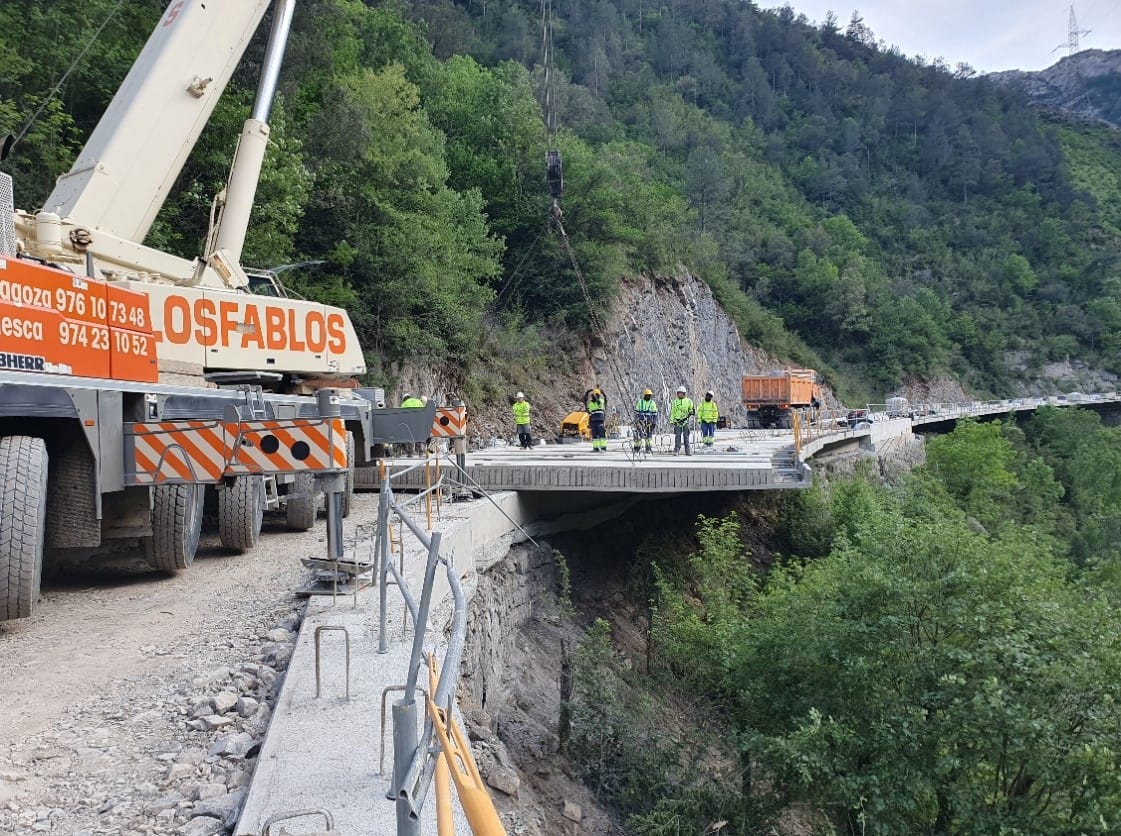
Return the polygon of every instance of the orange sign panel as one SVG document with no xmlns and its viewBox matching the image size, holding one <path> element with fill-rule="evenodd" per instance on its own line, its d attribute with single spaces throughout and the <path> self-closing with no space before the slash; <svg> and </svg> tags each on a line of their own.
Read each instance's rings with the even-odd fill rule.
<svg viewBox="0 0 1121 836">
<path fill-rule="evenodd" d="M 125 428 L 131 440 L 133 472 L 131 477 L 133 484 L 171 483 L 215 483 L 224 477 L 241 474 L 262 474 L 301 471 L 337 471 L 347 468 L 344 421 L 340 419 L 288 419 L 290 420 L 229 423 L 214 421 L 176 421 L 130 424 Z"/>
<path fill-rule="evenodd" d="M 101 325 L 105 324 L 108 309 L 106 283 L 100 280 L 87 278 L 30 261 L 0 258 L 0 302 L 56 311 L 68 319 Z"/>
<path fill-rule="evenodd" d="M 158 382 L 158 366 L 155 340 L 151 333 L 145 333 L 110 327 L 110 376 L 116 380 L 152 383 Z"/>
<path fill-rule="evenodd" d="M 0 370 L 11 370 L 52 373 L 89 377 L 108 377 L 110 373 L 109 330 L 107 326 L 66 318 L 57 311 L 0 301 Z"/>
</svg>

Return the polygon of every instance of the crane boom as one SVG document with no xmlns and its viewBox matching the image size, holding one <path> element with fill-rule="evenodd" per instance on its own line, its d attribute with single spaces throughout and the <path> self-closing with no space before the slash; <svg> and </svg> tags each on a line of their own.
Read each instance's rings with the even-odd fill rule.
<svg viewBox="0 0 1121 836">
<path fill-rule="evenodd" d="M 79 219 L 84 226 L 135 243 L 143 241 L 272 0 L 176 0 L 171 3 L 69 172 L 60 178 L 43 208 L 63 217 Z"/>
<path fill-rule="evenodd" d="M 269 135 L 268 118 L 296 0 L 172 0 L 70 172 L 59 179 L 43 210 L 33 213 L 15 210 L 12 216 L 18 253 L 148 297 L 146 323 L 155 344 L 161 381 L 219 379 L 226 383 L 258 382 L 283 391 L 307 391 L 325 383 L 339 385 L 367 369 L 357 336 L 346 310 L 290 297 L 275 280 L 253 283 L 240 261 Z M 143 240 L 269 6 L 275 10 L 253 110 L 242 131 L 226 186 L 215 200 L 217 212 L 201 258 L 187 259 L 143 245 Z"/>
</svg>

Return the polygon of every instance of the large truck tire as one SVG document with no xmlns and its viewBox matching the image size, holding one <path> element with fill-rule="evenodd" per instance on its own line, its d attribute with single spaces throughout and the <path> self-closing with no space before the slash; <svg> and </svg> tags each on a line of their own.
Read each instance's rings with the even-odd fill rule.
<svg viewBox="0 0 1121 836">
<path fill-rule="evenodd" d="M 46 445 L 42 439 L 25 436 L 11 436 L 0 439 L 0 473 L 4 473 L 4 483 L 0 493 L 0 617 L 0 621 L 30 617 L 39 595 L 46 530 L 48 475 L 48 455 Z"/>
<path fill-rule="evenodd" d="M 265 501 L 265 489 L 264 480 L 262 476 L 243 475 L 234 478 L 233 483 L 218 491 L 218 528 L 221 546 L 238 554 L 244 553 L 256 545 L 259 539 L 263 521 Z"/>
<path fill-rule="evenodd" d="M 318 508 L 318 496 L 314 474 L 305 472 L 295 474 L 295 480 L 290 486 L 285 505 L 287 529 L 294 531 L 307 531 L 313 527 L 316 520 Z"/>
<path fill-rule="evenodd" d="M 345 488 L 343 494 L 341 515 L 345 518 L 350 515 L 353 501 L 355 480 L 355 443 L 353 433 L 347 432 L 346 437 L 346 447 L 348 466 L 345 479 Z"/>
<path fill-rule="evenodd" d="M 198 547 L 202 526 L 204 499 L 204 486 L 189 484 L 177 485 L 158 485 L 153 488 L 152 536 L 145 539 L 145 548 L 148 561 L 156 569 L 172 573 L 187 569 L 193 561 Z"/>
</svg>

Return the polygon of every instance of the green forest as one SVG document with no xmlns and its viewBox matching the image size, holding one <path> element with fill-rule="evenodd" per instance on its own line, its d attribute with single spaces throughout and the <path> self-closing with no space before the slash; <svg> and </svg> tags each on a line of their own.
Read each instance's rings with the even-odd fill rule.
<svg viewBox="0 0 1121 836">
<path fill-rule="evenodd" d="M 271 122 L 272 140 L 243 260 L 261 268 L 316 259 L 323 265 L 282 275 L 298 293 L 348 308 L 368 356 L 372 384 L 390 380 L 403 361 L 444 367 L 465 380 L 481 365 L 483 347 L 549 329 L 587 337 L 627 276 L 692 271 L 712 288 L 747 340 L 792 363 L 817 368 L 842 395 L 881 394 L 907 380 L 952 376 L 977 395 L 1019 395 L 1047 362 L 1074 359 L 1121 375 L 1121 133 L 1048 117 L 965 66 L 915 60 L 883 47 L 859 16 L 813 25 L 790 9 L 767 11 L 733 0 L 608 0 L 531 3 L 520 0 L 300 0 Z M 926 444 L 927 462 L 889 489 L 870 478 L 819 486 L 775 502 L 771 566 L 756 562 L 742 517 L 703 517 L 689 543 L 649 543 L 635 572 L 636 597 L 649 603 L 647 664 L 626 665 L 600 622 L 577 654 L 567 755 L 582 780 L 640 836 L 798 832 L 861 834 L 1065 834 L 1121 832 L 1121 434 L 1086 411 L 1043 409 L 1026 423 L 968 423 Z M 17 207 L 34 209 L 69 166 L 167 5 L 163 0 L 3 0 L 0 10 L 0 131 L 20 138 L 0 168 L 15 178 Z M 162 211 L 147 243 L 188 257 L 197 256 L 255 87 L 268 26 L 262 27 Z M 715 718 L 703 740 L 659 735 L 667 720 L 645 696 L 660 688 Z M 563 220 L 592 303 L 549 216 L 546 151 L 564 157 Z"/>
<path fill-rule="evenodd" d="M 954 432 L 927 441 L 927 463 L 888 488 L 859 477 L 776 498 L 773 508 L 699 518 L 692 549 L 675 532 L 649 536 L 626 572 L 634 601 L 650 600 L 645 658 L 625 658 L 612 647 L 609 622 L 598 621 L 577 655 L 569 751 L 584 781 L 624 816 L 628 833 L 640 836 L 797 833 L 844 834 L 1103 834 L 1121 831 L 1121 573 L 1121 429 L 1105 427 L 1093 412 L 1046 407 L 1024 424 L 963 422 Z M 774 520 L 765 555 L 757 539 L 763 516 Z M 700 717 L 684 732 L 676 717 Z"/>
<path fill-rule="evenodd" d="M 469 376 L 484 333 L 515 340 L 523 327 L 592 330 L 625 275 L 691 270 L 708 283 L 749 340 L 794 363 L 818 367 L 841 393 L 881 393 L 905 380 L 950 375 L 978 394 L 1013 395 L 1048 361 L 1072 358 L 1121 373 L 1121 137 L 1117 132 L 1054 122 L 968 68 L 912 60 L 882 46 L 857 14 L 843 26 L 831 16 L 816 27 L 787 8 L 773 13 L 743 2 L 596 2 L 303 0 L 298 7 L 272 123 L 273 139 L 244 258 L 253 267 L 325 259 L 319 270 L 284 274 L 296 291 L 349 308 L 377 379 L 404 359 L 441 364 Z M 8 0 L 0 8 L 0 132 L 21 136 L 3 168 L 15 177 L 18 205 L 33 209 L 74 157 L 164 9 L 163 0 Z M 252 100 L 267 27 L 263 25 L 150 235 L 151 244 L 193 257 L 202 248 L 212 196 L 222 187 L 238 131 Z M 544 153 L 559 149 L 564 162 L 563 217 L 592 307 L 549 219 Z"/>
</svg>

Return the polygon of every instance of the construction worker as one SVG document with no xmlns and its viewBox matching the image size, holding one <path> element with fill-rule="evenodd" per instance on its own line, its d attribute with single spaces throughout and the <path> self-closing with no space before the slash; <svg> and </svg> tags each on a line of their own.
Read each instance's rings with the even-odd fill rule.
<svg viewBox="0 0 1121 836">
<path fill-rule="evenodd" d="M 689 422 L 695 413 L 693 401 L 686 396 L 687 391 L 684 386 L 679 386 L 676 391 L 676 396 L 671 405 L 670 420 L 674 430 L 674 455 L 678 455 L 684 439 L 685 456 L 692 456 Z"/>
<path fill-rule="evenodd" d="M 532 449 L 533 443 L 530 426 L 530 417 L 531 405 L 525 398 L 524 393 L 520 391 L 516 393 L 516 399 L 512 407 L 520 449 Z"/>
<path fill-rule="evenodd" d="M 425 402 L 421 399 L 416 397 L 407 391 L 403 396 L 401 408 L 424 408 Z M 427 446 L 426 442 L 417 441 L 410 445 L 406 445 L 406 449 L 411 446 L 411 451 L 419 454 L 423 454 Z"/>
<path fill-rule="evenodd" d="M 589 420 L 592 437 L 592 447 L 595 452 L 607 452 L 606 427 L 606 398 L 600 388 L 596 387 L 586 392 L 585 397 L 586 410 L 589 415 Z"/>
<path fill-rule="evenodd" d="M 714 446 L 714 435 L 719 416 L 718 406 L 714 398 L 714 392 L 710 390 L 705 393 L 705 398 L 697 407 L 697 416 L 701 426 L 701 434 L 703 445 L 708 448 Z"/>
<path fill-rule="evenodd" d="M 652 453 L 652 435 L 657 422 L 658 409 L 651 389 L 645 388 L 635 406 L 633 445 L 633 452 L 641 452 L 642 442 L 645 441 L 645 452 Z"/>
</svg>

